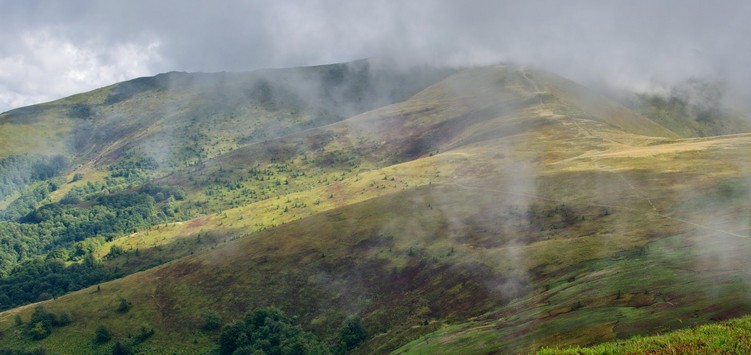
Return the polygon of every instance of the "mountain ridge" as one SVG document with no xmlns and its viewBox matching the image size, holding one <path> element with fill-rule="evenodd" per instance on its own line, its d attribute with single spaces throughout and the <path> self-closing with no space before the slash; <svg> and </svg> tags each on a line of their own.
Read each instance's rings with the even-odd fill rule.
<svg viewBox="0 0 751 355">
<path fill-rule="evenodd" d="M 76 320 L 40 340 L 30 340 L 13 320 L 17 313 L 25 323 L 33 310 L 29 305 L 0 313 L 0 327 L 9 346 L 41 346 L 65 352 L 102 352 L 111 345 L 90 345 L 96 327 L 106 325 L 122 343 L 142 325 L 155 331 L 149 340 L 132 346 L 143 352 L 213 350 L 220 332 L 201 330 L 201 310 L 212 309 L 228 324 L 252 309 L 273 305 L 297 317 L 301 325 L 326 341 L 335 343 L 337 325 L 356 313 L 371 335 L 354 353 L 476 352 L 530 352 L 542 346 L 585 345 L 625 336 L 662 331 L 751 311 L 751 302 L 744 298 L 749 227 L 742 222 L 751 210 L 744 201 L 751 178 L 742 167 L 749 162 L 744 147 L 751 146 L 749 134 L 686 140 L 652 121 L 556 75 L 508 64 L 453 72 L 404 99 L 325 124 L 274 133 L 232 146 L 220 138 L 237 125 L 254 122 L 243 118 L 223 127 L 210 109 L 196 111 L 196 125 L 222 145 L 169 166 L 149 153 L 150 131 L 111 125 L 143 136 L 110 148 L 99 142 L 84 144 L 101 154 L 98 163 L 87 152 L 66 174 L 82 173 L 79 180 L 67 178 L 49 198 L 36 204 L 56 206 L 78 188 L 111 181 L 115 183 L 65 206 L 83 209 L 115 196 L 152 191 L 156 208 L 180 214 L 104 240 L 89 256 L 104 266 L 130 275 L 43 302 L 50 311 L 69 311 Z M 296 107 L 304 118 L 314 106 L 298 106 L 271 95 L 280 112 Z M 123 116 L 112 108 L 143 99 L 140 92 L 97 110 Z M 133 304 L 127 314 L 115 312 L 120 298 Z M 721 260 L 726 270 L 706 267 L 713 258 Z M 175 116 L 174 130 L 186 129 Z M 425 77 L 441 77 L 446 71 L 437 71 Z M 163 122 L 151 127 L 168 130 Z M 132 178 L 115 177 L 123 171 Z M 136 170 L 119 170 L 134 164 Z"/>
</svg>

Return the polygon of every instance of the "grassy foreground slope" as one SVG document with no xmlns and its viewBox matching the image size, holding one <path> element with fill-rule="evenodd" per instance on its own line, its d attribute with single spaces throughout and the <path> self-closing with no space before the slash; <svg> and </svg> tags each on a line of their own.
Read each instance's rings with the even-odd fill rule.
<svg viewBox="0 0 751 355">
<path fill-rule="evenodd" d="M 627 354 L 647 353 L 654 354 L 701 353 L 745 354 L 751 352 L 751 320 L 748 316 L 741 318 L 668 333 L 663 335 L 647 337 L 634 337 L 626 340 L 605 343 L 585 348 L 577 347 L 558 349 L 548 348 L 540 350 L 537 354 L 601 354 L 605 353 L 612 354 L 620 353 Z"/>
<path fill-rule="evenodd" d="M 500 310 L 477 317 L 468 322 L 448 326 L 426 335 L 399 349 L 394 353 L 473 353 L 530 351 L 542 345 L 590 344 L 637 334 L 650 334 L 745 314 L 749 311 L 747 255 L 751 246 L 748 236 L 747 172 L 738 174 L 738 168 L 746 164 L 742 152 L 750 143 L 748 135 L 710 140 L 685 141 L 590 154 L 548 165 L 546 175 L 552 179 L 538 187 L 536 196 L 564 203 L 581 219 L 564 228 L 565 218 L 546 227 L 554 231 L 551 237 L 521 246 L 513 255 L 527 266 L 527 277 L 537 281 L 535 291 L 516 299 Z M 594 216 L 580 212 L 585 205 L 598 210 Z M 557 215 L 547 211 L 544 216 Z"/>
<path fill-rule="evenodd" d="M 349 315 L 360 315 L 370 335 L 355 353 L 450 353 L 529 352 L 544 346 L 586 345 L 639 334 L 654 333 L 741 315 L 751 311 L 747 282 L 751 277 L 748 262 L 751 171 L 747 171 L 751 134 L 684 140 L 663 127 L 553 75 L 502 66 L 464 70 L 406 100 L 332 124 L 240 147 L 165 177 L 162 182 L 186 189 L 189 199 L 200 199 L 220 210 L 188 221 L 157 226 L 111 241 L 101 253 L 116 245 L 127 252 L 106 262 L 137 271 L 159 259 L 174 261 L 119 279 L 44 302 L 49 311 L 69 311 L 75 320 L 42 340 L 32 340 L 13 319 L 29 322 L 34 305 L 0 313 L 3 344 L 25 348 L 43 347 L 53 352 L 99 353 L 111 350 L 113 341 L 130 342 L 143 326 L 155 334 L 134 348 L 141 353 L 204 353 L 215 349 L 218 332 L 201 329 L 204 310 L 216 310 L 226 325 L 254 308 L 275 305 L 298 319 L 300 324 L 326 341 L 333 341 L 339 324 Z M 243 188 L 258 188 L 257 170 L 271 171 L 280 184 L 272 180 L 263 197 L 240 201 Z M 115 340 L 102 344 L 91 342 L 100 324 L 111 328 Z M 217 191 L 206 183 L 226 180 L 242 187 Z M 127 313 L 116 311 L 122 297 L 133 304 Z"/>
</svg>

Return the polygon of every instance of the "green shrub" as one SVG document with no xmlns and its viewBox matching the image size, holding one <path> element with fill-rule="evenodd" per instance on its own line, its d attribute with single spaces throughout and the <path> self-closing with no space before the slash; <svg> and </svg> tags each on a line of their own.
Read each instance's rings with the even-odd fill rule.
<svg viewBox="0 0 751 355">
<path fill-rule="evenodd" d="M 52 331 L 52 327 L 50 324 L 43 322 L 39 322 L 35 323 L 29 328 L 28 333 L 31 338 L 35 340 L 40 340 L 45 338 L 50 335 Z"/>
<path fill-rule="evenodd" d="M 63 310 L 58 317 L 58 325 L 60 326 L 64 326 L 69 324 L 73 322 L 73 317 L 71 313 L 67 310 Z"/>
<path fill-rule="evenodd" d="M 134 337 L 133 341 L 133 345 L 136 345 L 141 343 L 145 341 L 151 337 L 155 333 L 153 328 L 148 328 L 144 326 L 142 326 L 138 335 Z"/>
<path fill-rule="evenodd" d="M 113 345 L 112 355 L 128 355 L 132 353 L 132 349 L 131 348 L 128 344 L 124 344 L 120 342 L 116 342 L 114 346 Z"/>
<path fill-rule="evenodd" d="M 367 336 L 367 332 L 359 316 L 351 316 L 344 321 L 340 329 L 338 334 L 340 342 L 344 345 L 347 350 L 353 349 L 366 340 Z"/>
<path fill-rule="evenodd" d="M 103 325 L 100 325 L 96 330 L 94 336 L 94 343 L 99 344 L 105 343 L 110 341 L 112 338 L 112 334 L 110 330 L 107 326 Z"/>
<path fill-rule="evenodd" d="M 220 328 L 222 324 L 222 319 L 218 312 L 213 310 L 209 310 L 204 313 L 202 329 L 208 331 L 215 330 Z"/>
<path fill-rule="evenodd" d="M 46 308 L 42 305 L 38 305 L 32 314 L 26 330 L 27 334 L 34 340 L 39 340 L 45 338 L 51 334 L 53 326 L 58 324 L 58 319 L 56 315 L 46 310 Z"/>
<path fill-rule="evenodd" d="M 117 310 L 120 313 L 126 313 L 130 310 L 131 306 L 131 303 L 126 300 L 125 298 L 121 298 Z"/>
</svg>

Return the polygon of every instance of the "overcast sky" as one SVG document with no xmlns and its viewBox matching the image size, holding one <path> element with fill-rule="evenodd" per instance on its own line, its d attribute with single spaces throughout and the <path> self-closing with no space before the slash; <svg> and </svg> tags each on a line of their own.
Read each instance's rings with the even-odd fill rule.
<svg viewBox="0 0 751 355">
<path fill-rule="evenodd" d="M 384 1 L 176 0 L 0 0 L 0 111 L 58 98 L 140 76 L 146 76 L 168 71 L 241 71 L 269 67 L 282 67 L 340 62 L 363 58 L 381 58 L 401 63 L 471 65 L 511 61 L 543 67 L 584 83 L 606 83 L 613 86 L 645 89 L 693 76 L 721 78 L 738 87 L 751 82 L 751 20 L 751 1 L 495 1 L 470 1 L 434 0 Z"/>
</svg>

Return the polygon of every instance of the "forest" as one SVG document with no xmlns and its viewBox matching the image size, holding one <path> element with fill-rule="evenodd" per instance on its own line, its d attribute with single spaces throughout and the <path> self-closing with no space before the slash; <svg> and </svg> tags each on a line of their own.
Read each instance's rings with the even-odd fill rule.
<svg viewBox="0 0 751 355">
<path fill-rule="evenodd" d="M 157 168 L 155 161 L 130 153 L 109 168 L 109 175 L 104 182 L 88 183 L 72 189 L 57 202 L 52 202 L 50 197 L 66 180 L 61 174 L 68 165 L 65 159 L 59 156 L 48 158 L 29 156 L 12 156 L 0 161 L 0 174 L 3 178 L 0 192 L 5 196 L 19 194 L 0 214 L 0 310 L 48 299 L 121 276 L 119 271 L 108 268 L 91 255 L 106 241 L 156 224 L 174 221 L 181 217 L 176 202 L 184 199 L 184 193 L 178 188 L 149 183 L 149 172 Z M 81 176 L 74 176 L 73 181 L 78 180 Z"/>
</svg>

